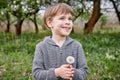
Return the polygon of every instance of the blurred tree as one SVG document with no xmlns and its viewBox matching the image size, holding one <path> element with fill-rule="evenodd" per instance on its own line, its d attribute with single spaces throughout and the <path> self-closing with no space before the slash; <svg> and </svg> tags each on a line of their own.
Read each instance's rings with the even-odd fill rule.
<svg viewBox="0 0 120 80">
<path fill-rule="evenodd" d="M 33 15 L 33 18 L 29 17 L 30 20 L 34 23 L 35 27 L 35 30 L 37 34 L 39 32 L 36 18 L 38 16 L 36 16 L 40 9 L 40 6 L 43 5 L 43 0 L 28 0 L 27 2 L 28 8 L 27 9 L 30 13 L 31 14 Z"/>
<path fill-rule="evenodd" d="M 25 11 L 22 9 L 24 9 L 22 5 L 23 5 L 23 2 L 20 0 L 12 0 L 10 4 L 10 8 L 11 14 L 15 16 L 17 19 L 17 23 L 15 24 L 16 30 L 16 35 L 20 35 L 21 34 L 21 30 L 22 24 L 25 18 L 24 14 L 25 15 L 26 14 L 22 11 Z"/>
<path fill-rule="evenodd" d="M 84 33 L 85 35 L 91 33 L 92 32 L 94 27 L 96 23 L 99 19 L 101 15 L 100 10 L 100 0 L 93 0 L 93 11 L 91 17 L 87 23 L 85 25 L 84 29 Z"/>
<path fill-rule="evenodd" d="M 120 7 L 120 0 L 110 0 L 112 3 L 114 7 L 117 17 L 118 17 L 119 23 L 120 25 L 120 10 L 119 12 L 118 7 Z"/>
<path fill-rule="evenodd" d="M 11 25 L 10 20 L 10 14 L 7 10 L 5 14 L 7 22 L 7 27 L 5 31 L 5 32 L 9 32 L 10 30 L 10 23 Z"/>
<path fill-rule="evenodd" d="M 5 8 L 7 6 L 6 2 L 8 1 L 6 0 L 0 0 L 0 9 L 3 8 Z"/>
<path fill-rule="evenodd" d="M 10 9 L 13 16 L 14 15 L 17 19 L 17 23 L 15 24 L 16 30 L 16 35 L 20 35 L 21 33 L 21 28 L 24 20 L 29 17 L 33 15 L 34 15 L 33 21 L 35 25 L 36 34 L 37 32 L 38 34 L 38 28 L 36 20 L 36 15 L 39 10 L 39 6 L 40 7 L 43 0 L 12 0 L 11 3 Z"/>
<path fill-rule="evenodd" d="M 10 28 L 10 15 L 8 7 L 9 0 L 1 0 L 0 3 L 0 18 L 1 22 L 6 22 L 7 26 L 6 30 L 5 31 L 5 32 L 9 32 Z"/>
<path fill-rule="evenodd" d="M 103 0 L 5 0 L 1 0 L 0 3 L 0 11 L 3 11 L 1 12 L 0 13 L 1 14 L 5 16 L 5 21 L 9 24 L 7 25 L 8 27 L 6 31 L 9 31 L 9 25 L 11 24 L 10 20 L 11 22 L 11 13 L 16 19 L 16 24 L 15 22 L 16 30 L 16 35 L 20 35 L 21 33 L 21 29 L 23 21 L 27 18 L 31 20 L 34 23 L 36 32 L 37 33 L 39 32 L 37 22 L 36 16 L 37 18 L 37 13 L 38 13 L 40 9 L 44 9 L 48 7 L 49 5 L 53 5 L 54 3 L 63 2 L 68 4 L 73 7 L 74 11 L 74 16 L 75 14 L 73 21 L 73 22 L 78 18 L 81 16 L 82 18 L 82 15 L 86 15 L 86 12 L 88 15 L 88 13 L 90 14 L 92 10 L 92 14 L 90 18 L 88 16 L 84 17 L 89 19 L 87 23 L 85 24 L 84 33 L 87 34 L 91 33 L 96 23 L 100 17 L 101 15 L 100 10 L 101 12 L 100 5 L 101 5 L 100 2 L 101 1 Z M 118 9 L 118 3 L 120 4 L 119 0 L 111 0 L 109 1 L 113 1 L 113 4 L 114 2 L 116 7 L 117 5 L 117 11 Z M 44 30 L 45 28 L 45 26 L 41 26 L 43 27 Z M 107 0 L 103 1 L 106 2 L 106 1 Z M 119 13 L 119 12 L 120 11 L 116 12 Z M 74 33 L 74 28 L 73 31 Z M 4 15 L 3 13 L 4 11 Z M 33 17 L 30 17 L 31 16 Z"/>
</svg>

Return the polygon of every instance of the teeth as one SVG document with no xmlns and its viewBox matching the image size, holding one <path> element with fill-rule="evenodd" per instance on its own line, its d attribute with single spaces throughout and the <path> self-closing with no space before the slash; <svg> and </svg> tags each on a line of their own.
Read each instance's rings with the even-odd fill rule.
<svg viewBox="0 0 120 80">
<path fill-rule="evenodd" d="M 70 30 L 72 28 L 68 27 L 60 27 L 67 30 Z"/>
<path fill-rule="evenodd" d="M 61 27 L 64 28 L 71 29 L 69 27 Z"/>
</svg>

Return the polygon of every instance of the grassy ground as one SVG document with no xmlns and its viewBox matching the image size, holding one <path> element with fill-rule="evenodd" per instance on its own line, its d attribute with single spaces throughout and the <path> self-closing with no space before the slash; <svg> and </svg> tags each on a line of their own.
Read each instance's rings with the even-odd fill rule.
<svg viewBox="0 0 120 80">
<path fill-rule="evenodd" d="M 89 74 L 87 79 L 90 80 L 119 80 L 120 76 L 120 30 L 106 29 L 102 29 L 104 30 L 100 30 L 100 31 L 93 34 L 88 35 L 87 37 L 82 35 L 81 33 L 76 33 L 69 35 L 73 38 L 82 43 L 84 49 L 88 64 L 89 68 Z M 33 58 L 34 54 L 35 45 L 40 41 L 46 36 L 50 34 L 50 32 L 40 32 L 39 34 L 29 33 L 24 33 L 20 36 L 15 36 L 14 34 L 8 33 L 2 33 L 1 31 L 0 36 L 0 80 L 33 80 L 31 75 L 32 63 Z"/>
</svg>

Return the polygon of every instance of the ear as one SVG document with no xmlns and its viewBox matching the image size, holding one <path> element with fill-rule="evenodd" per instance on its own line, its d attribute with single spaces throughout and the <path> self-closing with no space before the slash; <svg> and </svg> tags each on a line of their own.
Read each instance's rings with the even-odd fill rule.
<svg viewBox="0 0 120 80">
<path fill-rule="evenodd" d="M 46 19 L 46 21 L 48 28 L 52 28 L 52 20 L 50 19 Z"/>
</svg>

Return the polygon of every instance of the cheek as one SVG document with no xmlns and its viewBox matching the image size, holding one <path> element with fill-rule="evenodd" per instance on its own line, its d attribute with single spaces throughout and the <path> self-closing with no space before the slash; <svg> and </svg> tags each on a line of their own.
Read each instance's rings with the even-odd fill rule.
<svg viewBox="0 0 120 80">
<path fill-rule="evenodd" d="M 61 27 L 65 24 L 60 23 L 59 26 L 60 27 Z"/>
<path fill-rule="evenodd" d="M 71 26 L 73 26 L 73 22 L 71 20 Z"/>
<path fill-rule="evenodd" d="M 60 22 L 56 22 L 55 21 L 54 26 L 59 27 L 63 26 L 64 24 Z"/>
</svg>

